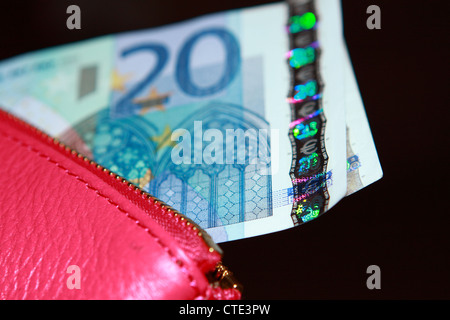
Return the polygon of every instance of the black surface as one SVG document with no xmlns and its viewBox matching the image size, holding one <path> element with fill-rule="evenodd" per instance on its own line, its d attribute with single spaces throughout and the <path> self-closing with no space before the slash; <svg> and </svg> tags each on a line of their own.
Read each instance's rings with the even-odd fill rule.
<svg viewBox="0 0 450 320">
<path fill-rule="evenodd" d="M 323 216 L 300 227 L 263 236 L 220 244 L 225 252 L 224 264 L 230 267 L 245 286 L 244 299 L 450 299 L 449 217 L 448 156 L 448 65 L 448 13 L 443 8 L 443 1 L 343 0 L 345 35 L 384 173 L 382 180 L 345 199 Z M 205 0 L 175 1 L 171 0 L 157 1 L 69 1 L 2 1 L 0 5 L 0 59 L 28 51 L 111 33 L 162 25 L 207 13 L 271 2 L 267 1 L 217 1 Z M 82 13 L 82 30 L 68 30 L 66 26 L 66 7 L 71 4 L 80 5 Z M 381 30 L 367 30 L 366 25 L 366 9 L 371 3 L 381 7 Z M 369 290 L 366 286 L 366 268 L 373 263 L 381 268 L 381 290 Z"/>
</svg>

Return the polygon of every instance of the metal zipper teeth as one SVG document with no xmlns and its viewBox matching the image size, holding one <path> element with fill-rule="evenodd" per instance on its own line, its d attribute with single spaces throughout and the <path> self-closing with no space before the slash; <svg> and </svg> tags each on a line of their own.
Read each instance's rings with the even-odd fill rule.
<svg viewBox="0 0 450 320">
<path fill-rule="evenodd" d="M 6 115 L 12 120 L 22 125 L 27 127 L 32 131 L 39 135 L 52 142 L 66 152 L 71 154 L 72 156 L 80 159 L 99 170 L 109 175 L 125 185 L 134 192 L 139 192 L 144 199 L 151 199 L 154 203 L 159 205 L 162 209 L 166 209 L 168 213 L 173 213 L 172 217 L 176 219 L 179 217 L 179 221 L 184 224 L 185 228 L 190 228 L 197 236 L 201 237 L 204 242 L 208 247 L 209 253 L 218 252 L 222 257 L 222 250 L 214 242 L 206 232 L 188 217 L 178 211 L 157 198 L 141 189 L 125 179 L 99 164 L 67 146 L 56 138 L 53 138 L 41 130 L 18 118 L 9 113 L 5 112 Z M 216 266 L 214 271 L 212 272 L 214 280 L 223 288 L 234 288 L 242 293 L 243 287 L 234 277 L 232 272 L 219 261 Z"/>
</svg>

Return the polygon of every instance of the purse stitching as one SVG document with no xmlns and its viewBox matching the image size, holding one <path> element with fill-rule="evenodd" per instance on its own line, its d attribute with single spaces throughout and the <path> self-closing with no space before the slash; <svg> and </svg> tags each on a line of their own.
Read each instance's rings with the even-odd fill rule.
<svg viewBox="0 0 450 320">
<path fill-rule="evenodd" d="M 31 145 L 28 144 L 15 137 L 0 131 L 0 134 L 8 139 L 13 141 L 31 151 L 35 153 L 40 157 L 45 159 L 49 162 L 54 164 L 58 168 L 64 171 L 67 175 L 75 177 L 79 181 L 84 184 L 87 188 L 92 190 L 99 196 L 103 198 L 108 201 L 111 205 L 115 206 L 119 211 L 125 214 L 125 216 L 134 221 L 137 226 L 138 226 L 151 236 L 161 247 L 169 256 L 174 263 L 179 267 L 181 271 L 187 275 L 189 281 L 189 285 L 198 293 L 196 299 L 204 297 L 200 293 L 200 291 L 196 284 L 194 277 L 192 276 L 184 265 L 183 261 L 177 258 L 173 252 L 162 242 L 160 238 L 153 234 L 150 229 L 141 224 L 139 220 L 130 215 L 127 211 L 122 208 L 110 198 L 102 194 L 99 190 L 94 187 L 90 186 L 89 183 L 77 175 L 71 172 L 66 168 L 37 149 Z"/>
</svg>

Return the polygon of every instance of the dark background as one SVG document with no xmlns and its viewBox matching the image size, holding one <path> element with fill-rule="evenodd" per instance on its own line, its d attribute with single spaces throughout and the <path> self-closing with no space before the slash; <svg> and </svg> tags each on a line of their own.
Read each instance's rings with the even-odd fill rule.
<svg viewBox="0 0 450 320">
<path fill-rule="evenodd" d="M 224 262 L 244 285 L 244 299 L 450 299 L 449 216 L 448 158 L 449 136 L 448 131 L 449 84 L 448 77 L 449 37 L 448 24 L 450 12 L 444 10 L 443 1 L 343 0 L 344 26 L 346 39 L 384 173 L 384 177 L 379 181 L 343 200 L 323 216 L 300 227 L 267 235 L 220 244 L 225 253 Z M 0 5 L 0 59 L 29 51 L 107 34 L 162 25 L 213 12 L 256 5 L 273 1 L 249 0 L 231 0 L 223 1 L 201 0 L 180 1 L 168 0 L 58 1 L 2 1 Z M 366 25 L 366 7 L 376 3 L 381 9 L 381 30 L 367 30 Z M 72 3 L 81 7 L 81 30 L 67 30 L 66 25 L 66 9 Z M 381 290 L 370 290 L 366 288 L 367 267 L 374 264 L 381 268 Z"/>
</svg>

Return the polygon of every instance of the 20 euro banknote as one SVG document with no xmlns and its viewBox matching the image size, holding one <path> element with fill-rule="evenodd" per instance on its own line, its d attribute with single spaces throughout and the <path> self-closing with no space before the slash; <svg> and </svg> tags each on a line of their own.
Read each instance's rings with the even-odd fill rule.
<svg viewBox="0 0 450 320">
<path fill-rule="evenodd" d="M 147 191 L 188 216 L 211 235 L 216 242 L 228 241 L 277 231 L 308 221 L 327 211 L 347 193 L 347 126 L 352 133 L 356 120 L 345 116 L 346 102 L 345 73 L 348 69 L 342 36 L 342 25 L 339 1 L 295 1 L 213 14 L 168 26 L 107 36 L 26 54 L 5 61 L 0 64 L 0 105 Z M 300 43 L 292 43 L 288 34 L 301 32 Z M 360 142 L 352 151 L 359 155 Z M 293 70 L 297 70 L 300 78 L 293 78 Z M 351 104 L 360 110 L 363 104 Z"/>
</svg>

